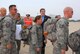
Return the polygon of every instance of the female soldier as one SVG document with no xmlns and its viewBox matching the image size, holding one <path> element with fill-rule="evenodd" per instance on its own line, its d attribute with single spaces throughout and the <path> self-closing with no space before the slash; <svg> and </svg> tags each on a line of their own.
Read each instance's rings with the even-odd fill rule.
<svg viewBox="0 0 80 54">
<path fill-rule="evenodd" d="M 42 20 L 41 16 L 36 16 L 35 21 L 34 19 L 35 25 L 34 24 L 31 30 L 31 35 L 30 48 L 30 54 L 41 54 L 42 41 L 43 37 L 42 39 L 42 30 L 41 23 L 42 25 Z"/>
</svg>

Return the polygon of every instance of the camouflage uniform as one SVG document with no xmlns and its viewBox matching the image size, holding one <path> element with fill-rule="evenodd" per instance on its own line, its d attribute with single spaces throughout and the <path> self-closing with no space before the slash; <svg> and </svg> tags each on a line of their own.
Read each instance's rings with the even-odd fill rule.
<svg viewBox="0 0 80 54">
<path fill-rule="evenodd" d="M 31 39 L 30 43 L 30 47 L 29 51 L 30 49 L 30 54 L 41 54 L 41 52 L 37 52 L 36 49 L 36 48 L 40 48 L 41 50 L 42 44 L 42 38 L 43 40 L 42 35 L 42 27 L 41 26 L 36 24 L 37 25 L 33 25 L 31 32 Z"/>
<path fill-rule="evenodd" d="M 5 17 L 1 17 L 0 15 L 0 39 L 1 39 L 2 36 L 2 22 Z M 0 45 L 1 44 L 1 40 L 0 41 Z"/>
<path fill-rule="evenodd" d="M 67 19 L 65 18 L 61 18 L 61 19 L 57 21 L 56 28 L 56 35 L 57 39 L 55 43 L 54 44 L 53 54 L 61 54 L 61 50 L 64 49 L 62 50 L 67 50 L 68 49 L 67 45 L 68 41 L 68 34 L 69 36 L 68 25 L 69 23 Z"/>
<path fill-rule="evenodd" d="M 73 50 L 71 51 L 75 52 L 75 54 L 80 54 L 80 29 L 76 31 L 71 33 L 68 38 L 68 46 Z"/>
<path fill-rule="evenodd" d="M 8 16 L 6 16 L 2 23 L 2 31 L 3 33 L 1 39 L 1 43 L 0 50 L 0 54 L 17 54 L 17 52 L 15 40 L 15 32 L 16 28 L 15 24 L 16 26 L 15 22 L 16 24 L 15 20 L 11 19 L 14 18 L 10 15 Z M 10 49 L 7 48 L 7 45 L 10 44 L 12 45 L 12 48 Z"/>
<path fill-rule="evenodd" d="M 59 20 L 55 19 L 49 19 L 45 22 L 44 27 L 44 31 L 47 32 L 48 32 L 47 40 L 48 38 L 52 43 L 53 44 L 56 40 L 56 33 L 55 35 L 56 31 L 56 22 Z"/>
<path fill-rule="evenodd" d="M 80 54 L 80 48 L 79 46 L 78 51 L 75 52 L 75 54 Z"/>
</svg>

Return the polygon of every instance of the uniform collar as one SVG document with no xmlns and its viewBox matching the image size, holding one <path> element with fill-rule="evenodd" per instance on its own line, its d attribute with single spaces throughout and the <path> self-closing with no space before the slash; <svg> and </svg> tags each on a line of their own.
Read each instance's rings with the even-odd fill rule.
<svg viewBox="0 0 80 54">
<path fill-rule="evenodd" d="M 69 25 L 69 20 L 67 18 L 63 17 L 62 18 L 66 20 Z"/>
<path fill-rule="evenodd" d="M 63 19 L 68 20 L 66 17 L 62 17 Z"/>
<path fill-rule="evenodd" d="M 14 15 L 13 17 L 10 13 L 8 16 L 13 19 L 14 19 Z"/>
<path fill-rule="evenodd" d="M 41 25 L 36 24 L 36 26 L 40 27 Z"/>
</svg>

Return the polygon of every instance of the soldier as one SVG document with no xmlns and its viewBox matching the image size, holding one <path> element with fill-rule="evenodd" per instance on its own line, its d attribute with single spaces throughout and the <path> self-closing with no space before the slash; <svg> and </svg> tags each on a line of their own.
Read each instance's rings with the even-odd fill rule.
<svg viewBox="0 0 80 54">
<path fill-rule="evenodd" d="M 61 18 L 52 18 L 54 19 L 49 19 L 45 22 L 44 27 L 44 36 L 48 38 L 47 39 L 51 41 L 53 45 L 54 41 L 55 43 L 56 37 L 56 33 L 55 35 L 56 31 L 56 25 L 57 21 Z"/>
<path fill-rule="evenodd" d="M 42 42 L 43 37 L 42 36 L 42 28 L 41 23 L 42 25 L 42 20 L 41 16 L 37 16 L 34 21 L 35 22 L 35 26 L 34 24 L 31 31 L 31 39 L 30 43 L 31 41 L 30 46 L 30 54 L 41 54 Z"/>
<path fill-rule="evenodd" d="M 10 14 L 4 18 L 3 22 L 2 23 L 2 29 L 3 33 L 1 39 L 0 53 L 1 54 L 17 54 L 17 52 L 15 40 L 15 30 L 16 30 L 15 26 L 16 28 L 15 21 L 14 17 L 17 12 L 16 5 L 11 5 L 10 4 L 9 9 Z"/>
<path fill-rule="evenodd" d="M 64 17 L 58 20 L 56 24 L 56 35 L 57 39 L 55 43 L 54 44 L 53 54 L 65 54 L 65 51 L 68 50 L 67 43 L 68 45 L 68 39 L 69 31 L 68 26 L 69 24 L 68 19 L 72 17 L 73 13 L 73 9 L 70 7 L 66 7 L 64 10 Z"/>
<path fill-rule="evenodd" d="M 53 46 L 54 49 L 54 44 L 57 39 L 56 36 L 56 25 L 57 21 L 61 18 L 52 18 L 50 19 L 49 19 L 45 22 L 44 27 L 44 36 L 46 36 L 48 40 L 50 40 Z"/>
<path fill-rule="evenodd" d="M 6 9 L 5 8 L 1 8 L 0 11 L 0 39 L 2 35 L 2 27 L 1 26 L 2 22 L 6 15 Z"/>
</svg>

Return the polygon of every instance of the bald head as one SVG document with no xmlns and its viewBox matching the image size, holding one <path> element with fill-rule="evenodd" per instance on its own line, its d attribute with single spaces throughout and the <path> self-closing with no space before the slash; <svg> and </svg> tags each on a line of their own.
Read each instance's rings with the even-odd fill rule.
<svg viewBox="0 0 80 54">
<path fill-rule="evenodd" d="M 72 18 L 73 13 L 73 9 L 71 7 L 68 7 L 64 8 L 64 17 L 71 18 Z"/>
<path fill-rule="evenodd" d="M 5 16 L 6 14 L 6 9 L 5 8 L 1 8 L 0 10 L 1 16 Z"/>
<path fill-rule="evenodd" d="M 70 7 L 66 7 L 65 9 L 64 7 L 64 12 L 68 11 L 72 11 L 74 10 Z"/>
</svg>

